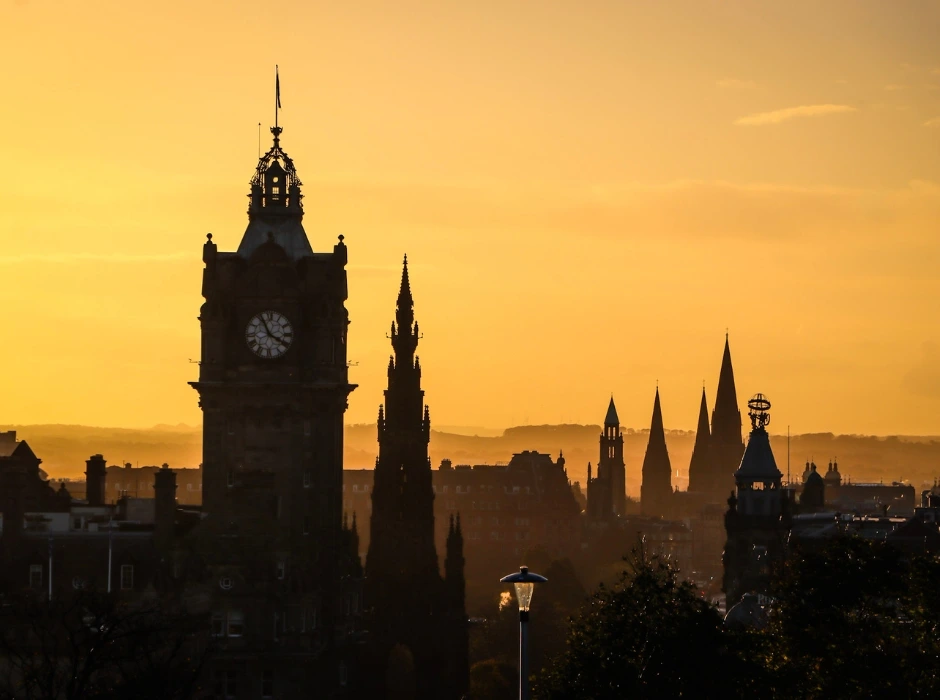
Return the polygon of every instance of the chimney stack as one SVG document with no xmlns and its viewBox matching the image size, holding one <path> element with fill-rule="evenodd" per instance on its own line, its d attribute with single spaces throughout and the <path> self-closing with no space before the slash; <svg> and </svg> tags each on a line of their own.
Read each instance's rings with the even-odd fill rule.
<svg viewBox="0 0 940 700">
<path fill-rule="evenodd" d="M 106 486 L 106 461 L 100 453 L 92 456 L 86 461 L 86 500 L 90 506 L 101 506 L 105 505 Z"/>
<path fill-rule="evenodd" d="M 155 497 L 155 543 L 159 549 L 164 550 L 169 548 L 172 544 L 175 534 L 176 502 L 176 493 L 177 485 L 175 472 L 169 469 L 168 464 L 164 463 L 161 469 L 155 473 L 154 491 Z"/>
</svg>

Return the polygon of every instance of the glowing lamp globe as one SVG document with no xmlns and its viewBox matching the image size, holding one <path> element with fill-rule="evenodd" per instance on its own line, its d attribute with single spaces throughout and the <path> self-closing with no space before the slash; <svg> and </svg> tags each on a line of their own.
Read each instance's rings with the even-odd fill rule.
<svg viewBox="0 0 940 700">
<path fill-rule="evenodd" d="M 520 613 L 527 613 L 529 610 L 536 583 L 540 583 L 547 582 L 547 578 L 537 574 L 529 572 L 528 567 L 522 566 L 519 572 L 508 575 L 499 580 L 503 583 L 513 583 L 519 607 Z"/>
</svg>

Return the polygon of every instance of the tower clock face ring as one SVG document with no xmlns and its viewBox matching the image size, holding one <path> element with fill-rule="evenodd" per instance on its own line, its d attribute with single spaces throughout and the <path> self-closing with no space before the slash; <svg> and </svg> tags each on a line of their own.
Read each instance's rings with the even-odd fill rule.
<svg viewBox="0 0 940 700">
<path fill-rule="evenodd" d="M 248 322 L 245 333 L 246 342 L 250 350 L 261 358 L 270 359 L 275 359 L 283 356 L 291 345 L 294 332 L 291 322 L 281 313 L 268 310 L 255 315 Z"/>
</svg>

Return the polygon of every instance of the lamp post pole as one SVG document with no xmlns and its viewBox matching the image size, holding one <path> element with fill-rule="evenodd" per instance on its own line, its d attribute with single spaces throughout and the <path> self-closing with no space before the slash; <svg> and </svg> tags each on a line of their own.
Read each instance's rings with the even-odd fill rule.
<svg viewBox="0 0 940 700">
<path fill-rule="evenodd" d="M 528 675 L 528 657 L 527 653 L 528 641 L 528 620 L 529 612 L 520 610 L 520 639 L 519 662 L 519 696 L 520 700 L 529 700 Z"/>
<path fill-rule="evenodd" d="M 529 696 L 528 679 L 528 655 L 527 657 L 529 611 L 535 583 L 542 583 L 548 581 L 545 577 L 529 572 L 528 567 L 522 566 L 519 572 L 503 577 L 500 581 L 504 583 L 513 583 L 519 607 L 520 631 L 519 654 L 519 700 L 528 700 Z"/>
</svg>

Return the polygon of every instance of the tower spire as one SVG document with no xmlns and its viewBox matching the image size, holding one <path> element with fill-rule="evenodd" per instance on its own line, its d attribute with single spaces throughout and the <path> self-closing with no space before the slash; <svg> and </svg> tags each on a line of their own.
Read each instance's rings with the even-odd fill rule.
<svg viewBox="0 0 940 700">
<path fill-rule="evenodd" d="M 657 386 L 654 402 L 648 444 L 642 467 L 641 500 L 641 510 L 645 515 L 662 516 L 668 515 L 671 509 L 671 466 L 665 440 L 663 419 L 659 392 Z"/>
<path fill-rule="evenodd" d="M 737 405 L 735 382 L 727 331 L 723 354 L 715 403 L 715 415 L 713 419 L 712 431 L 715 432 L 714 418 L 737 415 L 737 433 L 740 437 L 741 426 L 740 421 L 740 412 Z"/>
<path fill-rule="evenodd" d="M 414 315 L 414 306 L 409 277 L 407 255 L 404 255 L 401 283 L 397 300 L 396 317 L 396 324 L 393 323 L 392 344 L 396 354 L 395 361 L 396 366 L 403 366 L 416 367 L 413 359 L 418 343 L 418 327 Z"/>
<path fill-rule="evenodd" d="M 421 367 L 415 355 L 418 338 L 407 261 L 405 256 L 391 337 L 395 355 L 389 366 L 384 406 L 384 422 L 379 434 L 379 452 L 373 479 L 370 537 L 363 596 L 370 613 L 370 647 L 381 671 L 365 684 L 374 686 L 368 696 L 386 697 L 384 670 L 394 647 L 403 643 L 414 652 L 415 673 L 426 685 L 414 696 L 421 699 L 460 697 L 461 693 L 442 690 L 449 684 L 461 685 L 466 675 L 466 620 L 464 597 L 462 536 L 457 518 L 449 521 L 445 555 L 446 580 L 441 578 L 435 541 L 434 492 L 428 448 L 430 437 L 430 415 L 421 386 Z M 440 619 L 446 614 L 449 623 L 441 625 Z M 440 672 L 448 663 L 452 672 Z"/>
<path fill-rule="evenodd" d="M 410 284 L 407 255 L 405 253 L 403 260 L 403 266 L 400 290 L 397 302 L 399 310 L 406 308 L 413 309 L 413 299 Z"/>
<path fill-rule="evenodd" d="M 614 401 L 613 394 L 611 397 L 604 424 L 606 426 L 619 426 L 620 424 Z"/>
<path fill-rule="evenodd" d="M 659 391 L 657 386 L 655 394 L 653 412 L 651 421 L 650 436 L 650 442 L 656 441 L 665 445 L 664 429 Z"/>
<path fill-rule="evenodd" d="M 703 385 L 697 428 L 694 445 L 689 468 L 689 490 L 697 492 L 708 491 L 708 482 L 709 456 L 710 432 L 706 393 Z"/>
<path fill-rule="evenodd" d="M 250 181 L 249 206 L 248 211 L 249 223 L 238 249 L 238 255 L 248 260 L 262 245 L 271 240 L 283 249 L 289 258 L 295 261 L 314 254 L 303 226 L 302 183 L 292 160 L 281 146 L 280 139 L 283 129 L 279 124 L 280 90 L 278 70 L 276 65 L 275 98 L 275 125 L 270 128 L 273 138 L 272 147 L 260 156 L 254 174 Z"/>
<path fill-rule="evenodd" d="M 711 441 L 710 448 L 711 474 L 709 480 L 713 498 L 720 499 L 733 487 L 732 476 L 740 462 L 744 449 L 741 414 L 738 407 L 729 340 L 727 332 L 711 424 Z"/>
</svg>

